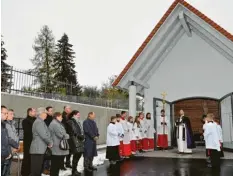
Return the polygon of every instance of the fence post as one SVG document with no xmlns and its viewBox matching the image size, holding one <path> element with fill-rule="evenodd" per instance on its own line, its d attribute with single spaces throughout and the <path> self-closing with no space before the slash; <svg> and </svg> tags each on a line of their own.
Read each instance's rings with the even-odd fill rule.
<svg viewBox="0 0 233 176">
<path fill-rule="evenodd" d="M 18 122 L 18 137 L 20 133 L 20 125 L 21 119 L 19 117 Z"/>
<path fill-rule="evenodd" d="M 45 82 L 45 91 L 44 96 L 47 91 L 47 77 L 46 75 Z M 43 81 L 43 78 L 42 79 Z"/>
<path fill-rule="evenodd" d="M 11 93 L 12 82 L 14 81 L 12 81 L 13 77 L 13 66 L 11 66 L 10 73 L 10 78 L 9 89 L 9 93 Z"/>
<path fill-rule="evenodd" d="M 71 85 L 71 93 L 69 94 L 73 95 L 72 92 L 73 86 L 71 81 L 70 87 Z"/>
</svg>

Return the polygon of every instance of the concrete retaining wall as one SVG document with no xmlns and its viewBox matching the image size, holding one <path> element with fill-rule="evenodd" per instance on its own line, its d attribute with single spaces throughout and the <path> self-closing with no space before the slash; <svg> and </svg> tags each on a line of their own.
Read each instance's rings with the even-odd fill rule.
<svg viewBox="0 0 233 176">
<path fill-rule="evenodd" d="M 4 93 L 1 93 L 1 104 L 6 106 L 9 108 L 14 109 L 16 118 L 17 117 L 22 117 L 22 118 L 26 117 L 26 112 L 27 108 L 32 107 L 36 108 L 41 107 L 45 107 L 50 106 L 54 107 L 54 112 L 58 111 L 62 112 L 65 105 L 69 105 L 71 106 L 73 110 L 79 110 L 81 114 L 82 120 L 84 120 L 87 116 L 88 112 L 92 111 L 96 113 L 96 122 L 99 129 L 100 137 L 98 144 L 105 144 L 106 142 L 106 131 L 109 120 L 111 116 L 121 112 L 121 110 L 117 109 L 101 107 L 96 106 L 73 103 L 62 101 L 46 99 L 21 95 L 17 95 Z"/>
</svg>

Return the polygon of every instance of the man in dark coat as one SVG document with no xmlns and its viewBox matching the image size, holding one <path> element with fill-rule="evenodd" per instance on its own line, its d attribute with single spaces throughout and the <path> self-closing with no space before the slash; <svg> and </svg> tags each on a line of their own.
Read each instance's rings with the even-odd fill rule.
<svg viewBox="0 0 233 176">
<path fill-rule="evenodd" d="M 44 121 L 48 127 L 49 127 L 49 126 L 53 119 L 53 107 L 52 106 L 48 106 L 47 108 L 46 106 L 47 116 L 47 117 Z"/>
<path fill-rule="evenodd" d="M 21 175 L 24 176 L 29 176 L 31 172 L 30 169 L 31 161 L 30 157 L 31 159 L 30 153 L 29 153 L 32 140 L 32 126 L 34 122 L 36 119 L 36 110 L 33 108 L 28 108 L 27 111 L 27 117 L 22 121 L 23 133 L 23 156 L 24 156 L 23 158 L 21 171 Z"/>
<path fill-rule="evenodd" d="M 10 158 L 12 157 L 11 152 L 9 149 L 11 147 L 18 149 L 19 147 L 19 143 L 14 140 L 10 138 L 9 137 L 8 132 L 6 126 L 5 119 L 6 121 L 8 111 L 6 107 L 5 106 L 1 106 L 1 176 L 6 176 L 10 173 L 8 172 L 10 165 Z"/>
<path fill-rule="evenodd" d="M 66 130 L 67 133 L 67 124 L 68 118 L 71 112 L 71 107 L 67 105 L 65 106 L 64 107 L 62 115 L 62 123 L 64 126 Z M 65 164 L 67 168 L 72 168 L 70 158 L 71 158 L 71 154 L 70 154 L 66 156 L 66 162 Z M 61 168 L 61 170 L 66 170 L 65 166 L 64 168 L 64 163 L 63 161 Z"/>
<path fill-rule="evenodd" d="M 97 149 L 96 142 L 99 138 L 99 134 L 97 126 L 95 120 L 94 122 L 95 117 L 95 113 L 94 112 L 90 112 L 88 115 L 88 117 L 83 123 L 83 127 L 85 136 L 84 149 L 84 167 L 86 171 L 91 172 L 94 170 L 98 170 L 94 167 L 93 168 L 93 163 L 92 165 L 93 159 L 96 155 L 97 157 Z"/>
</svg>

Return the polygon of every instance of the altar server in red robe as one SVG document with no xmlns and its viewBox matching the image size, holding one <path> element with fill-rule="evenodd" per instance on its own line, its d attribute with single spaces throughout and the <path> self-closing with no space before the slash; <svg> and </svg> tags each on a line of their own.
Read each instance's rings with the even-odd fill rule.
<svg viewBox="0 0 233 176">
<path fill-rule="evenodd" d="M 146 116 L 147 128 L 147 132 L 146 136 L 147 134 L 148 144 L 148 149 L 150 150 L 154 150 L 154 134 L 156 133 L 153 123 L 151 119 L 151 113 L 147 113 Z"/>
<path fill-rule="evenodd" d="M 143 130 L 142 131 L 142 127 L 140 123 L 140 119 L 139 116 L 136 116 L 133 126 L 133 130 L 136 140 L 135 139 L 136 145 L 136 153 L 138 152 L 142 153 L 143 152 L 142 149 L 142 139 L 141 135 Z"/>
<path fill-rule="evenodd" d="M 121 114 L 121 118 L 120 122 L 122 125 L 124 131 L 123 144 L 123 151 L 122 153 L 123 157 L 128 158 L 129 158 L 130 154 L 131 156 L 131 151 L 130 136 L 130 127 L 128 125 L 128 121 L 127 123 L 126 117 L 127 115 L 125 111 L 122 111 Z"/>
<path fill-rule="evenodd" d="M 143 152 L 149 151 L 148 150 L 148 140 L 147 136 L 148 126 L 147 122 L 144 118 L 144 115 L 142 111 L 141 113 L 139 113 L 140 124 L 141 126 L 142 132 L 141 130 L 142 144 L 142 148 Z"/>
<path fill-rule="evenodd" d="M 128 126 L 130 130 L 130 139 L 131 149 L 132 155 L 135 155 L 137 150 L 137 144 L 136 142 L 138 138 L 137 139 L 138 135 L 135 133 L 137 133 L 134 128 L 134 120 L 132 116 L 129 116 L 128 119 Z"/>
<path fill-rule="evenodd" d="M 169 131 L 168 127 L 169 129 L 168 124 L 168 120 L 166 116 L 165 115 L 165 111 L 163 108 L 161 111 L 161 115 L 158 126 L 158 130 L 157 134 L 158 132 L 157 143 L 157 147 L 161 149 L 167 149 L 168 147 L 168 131 Z"/>
</svg>

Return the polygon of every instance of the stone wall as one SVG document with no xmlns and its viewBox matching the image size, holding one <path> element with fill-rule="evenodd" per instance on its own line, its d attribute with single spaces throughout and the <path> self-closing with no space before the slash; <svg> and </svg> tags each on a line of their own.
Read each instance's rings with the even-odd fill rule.
<svg viewBox="0 0 233 176">
<path fill-rule="evenodd" d="M 92 111 L 96 113 L 96 122 L 99 129 L 100 137 L 98 144 L 105 144 L 106 142 L 106 132 L 107 126 L 109 122 L 110 117 L 116 114 L 121 112 L 121 110 L 117 109 L 87 105 L 81 104 L 55 100 L 39 98 L 38 97 L 34 97 L 18 95 L 3 93 L 1 93 L 1 103 L 9 108 L 14 109 L 15 113 L 15 116 L 18 117 L 24 118 L 26 116 L 26 112 L 27 108 L 32 107 L 36 108 L 41 107 L 45 107 L 50 106 L 54 107 L 54 111 L 57 111 L 62 112 L 65 105 L 70 105 L 73 109 L 78 110 L 80 111 L 82 120 L 84 120 L 87 116 L 88 112 Z"/>
</svg>

